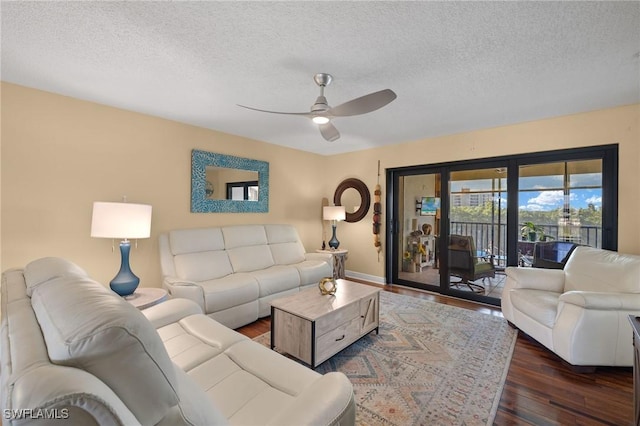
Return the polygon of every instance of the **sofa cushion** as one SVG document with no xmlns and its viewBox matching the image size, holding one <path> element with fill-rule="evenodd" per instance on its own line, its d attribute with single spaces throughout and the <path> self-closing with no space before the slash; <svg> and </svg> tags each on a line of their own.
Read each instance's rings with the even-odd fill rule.
<svg viewBox="0 0 640 426">
<path fill-rule="evenodd" d="M 0 285 L 0 289 L 3 295 L 1 299 L 4 304 L 8 304 L 17 300 L 26 299 L 30 304 L 29 298 L 26 292 L 26 287 L 24 279 L 23 270 L 18 268 L 5 271 L 2 274 L 2 282 Z"/>
<path fill-rule="evenodd" d="M 61 277 L 50 280 L 34 289 L 31 302 L 44 336 L 49 357 L 53 363 L 80 368 L 96 376 L 110 387 L 122 400 L 142 424 L 155 424 L 163 418 L 170 408 L 178 402 L 174 367 L 156 330 L 140 311 L 100 284 L 86 277 Z"/>
<path fill-rule="evenodd" d="M 176 255 L 174 258 L 174 262 L 177 275 L 183 279 L 197 282 L 219 278 L 234 273 L 226 251 L 222 250 L 217 251 L 207 251 Z"/>
<path fill-rule="evenodd" d="M 282 265 L 277 265 L 269 268 L 252 272 L 251 275 L 258 281 L 259 289 L 259 295 L 261 298 L 267 296 L 289 290 L 299 288 L 300 284 L 300 276 L 297 270 L 294 268 Z"/>
<path fill-rule="evenodd" d="M 288 359 L 273 351 L 250 340 L 244 340 L 232 345 L 222 354 L 187 372 L 214 401 L 218 402 L 224 413 L 232 424 L 266 424 L 279 412 L 269 408 L 285 406 L 293 402 L 294 398 L 321 376 L 318 373 Z"/>
<path fill-rule="evenodd" d="M 194 425 L 218 426 L 229 425 L 228 421 L 221 411 L 215 404 L 202 390 L 183 370 L 176 366 L 175 369 L 176 377 L 179 383 L 180 399 L 178 405 L 172 408 L 157 426 Z"/>
<path fill-rule="evenodd" d="M 640 293 L 640 255 L 623 254 L 612 251 L 580 246 L 575 249 L 565 265 L 565 291 L 581 290 L 586 291 Z"/>
<path fill-rule="evenodd" d="M 217 279 L 205 281 L 199 283 L 204 291 L 205 312 L 215 312 L 220 311 L 257 300 L 259 296 L 259 286 L 257 280 L 249 274 L 243 273 L 236 273 Z"/>
<path fill-rule="evenodd" d="M 10 279 L 5 271 L 3 275 L 2 289 L 2 300 L 3 304 L 2 315 L 3 319 L 2 326 L 2 333 L 3 339 L 0 345 L 0 371 L 3 371 L 2 380 L 10 380 L 10 372 L 17 374 L 33 368 L 48 361 L 47 349 L 41 334 L 32 332 L 38 329 L 37 319 L 31 307 L 30 299 L 26 297 L 10 300 L 12 293 L 20 293 L 15 291 L 21 280 L 16 276 Z M 6 383 L 2 383 L 2 390 L 6 389 Z M 4 320 L 9 317 L 11 318 L 11 322 Z"/>
<path fill-rule="evenodd" d="M 260 225 L 239 225 L 235 226 L 229 226 L 221 228 L 224 239 L 224 245 L 227 250 L 239 247 L 262 245 L 267 245 L 268 242 L 264 226 Z"/>
<path fill-rule="evenodd" d="M 301 243 L 295 227 L 288 225 L 265 225 L 266 234 L 273 258 L 276 264 L 287 265 L 298 263 L 305 260 L 305 250 Z"/>
<path fill-rule="evenodd" d="M 204 315 L 190 315 L 175 323 L 159 328 L 158 332 L 166 347 L 171 360 L 183 370 L 187 372 L 210 359 L 218 355 L 232 345 L 240 341 L 249 339 L 247 337 L 228 328 L 209 317 Z"/>
<path fill-rule="evenodd" d="M 297 242 L 300 240 L 299 236 L 295 227 L 291 225 L 277 224 L 268 224 L 264 226 L 267 239 L 269 244 L 285 243 L 290 242 Z"/>
<path fill-rule="evenodd" d="M 250 272 L 268 268 L 276 264 L 275 263 L 271 252 L 268 245 L 257 245 L 253 246 L 248 246 L 232 248 L 227 250 L 234 272 Z"/>
<path fill-rule="evenodd" d="M 305 252 L 300 242 L 286 242 L 284 243 L 280 243 L 270 244 L 270 248 L 275 264 L 286 265 L 296 264 L 305 260 Z"/>
<path fill-rule="evenodd" d="M 169 232 L 169 239 L 171 251 L 173 255 L 177 255 L 187 253 L 222 250 L 225 248 L 225 244 L 222 233 L 221 228 L 197 228 L 193 229 L 174 230 Z"/>
<path fill-rule="evenodd" d="M 86 277 L 87 273 L 81 268 L 75 264 L 65 259 L 54 257 L 46 257 L 31 262 L 25 266 L 23 273 L 26 285 L 27 296 L 31 296 L 34 288 L 43 283 L 54 278 L 66 276 L 73 276 Z"/>
</svg>

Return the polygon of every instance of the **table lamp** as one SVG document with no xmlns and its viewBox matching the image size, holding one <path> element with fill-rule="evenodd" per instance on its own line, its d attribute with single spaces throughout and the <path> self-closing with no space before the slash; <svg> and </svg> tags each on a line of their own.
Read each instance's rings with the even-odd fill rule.
<svg viewBox="0 0 640 426">
<path fill-rule="evenodd" d="M 122 202 L 94 202 L 93 209 L 91 231 L 91 236 L 99 238 L 120 238 L 121 264 L 120 270 L 110 283 L 110 288 L 120 296 L 127 296 L 133 294 L 141 280 L 130 270 L 129 259 L 131 245 L 129 239 L 150 238 L 152 205 L 147 205 Z"/>
<path fill-rule="evenodd" d="M 332 237 L 328 244 L 333 249 L 337 249 L 339 246 L 339 242 L 336 236 L 336 231 L 337 221 L 345 220 L 346 216 L 345 206 L 324 206 L 323 209 L 323 219 L 332 221 L 332 228 L 333 232 Z"/>
</svg>

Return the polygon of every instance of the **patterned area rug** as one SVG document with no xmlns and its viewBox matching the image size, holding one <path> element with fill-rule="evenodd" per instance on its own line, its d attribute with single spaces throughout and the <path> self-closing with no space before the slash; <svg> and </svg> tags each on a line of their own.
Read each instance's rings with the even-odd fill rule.
<svg viewBox="0 0 640 426">
<path fill-rule="evenodd" d="M 503 318 L 403 295 L 382 291 L 380 302 L 380 328 L 378 336 L 374 331 L 317 367 L 318 372 L 340 371 L 346 374 L 354 385 L 358 425 L 489 425 L 493 423 L 513 351 L 517 334 Z M 271 334 L 267 333 L 253 339 L 268 346 Z"/>
</svg>

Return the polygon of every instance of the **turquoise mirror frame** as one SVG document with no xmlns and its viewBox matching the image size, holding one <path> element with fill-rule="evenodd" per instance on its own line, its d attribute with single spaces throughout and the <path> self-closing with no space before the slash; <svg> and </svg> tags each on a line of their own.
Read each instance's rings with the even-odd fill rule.
<svg viewBox="0 0 640 426">
<path fill-rule="evenodd" d="M 192 150 L 191 167 L 191 212 L 198 213 L 257 213 L 268 212 L 269 184 L 269 166 L 268 162 L 197 150 Z M 215 200 L 206 198 L 206 166 L 229 168 L 258 172 L 258 201 L 236 200 Z"/>
</svg>

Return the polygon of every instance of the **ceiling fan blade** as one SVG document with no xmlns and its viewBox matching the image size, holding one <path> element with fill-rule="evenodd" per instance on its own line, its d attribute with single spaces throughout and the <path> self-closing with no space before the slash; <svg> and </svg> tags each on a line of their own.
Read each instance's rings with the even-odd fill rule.
<svg viewBox="0 0 640 426">
<path fill-rule="evenodd" d="M 328 122 L 329 123 L 321 124 L 318 126 L 321 134 L 326 141 L 332 142 L 340 138 L 340 133 L 332 123 Z"/>
<path fill-rule="evenodd" d="M 311 117 L 311 114 L 307 112 L 299 112 L 301 113 L 295 112 L 282 112 L 265 110 L 237 104 L 237 106 L 251 110 L 262 112 L 277 114 L 291 115 L 295 115 Z"/>
<path fill-rule="evenodd" d="M 391 89 L 385 89 L 352 100 L 332 108 L 328 112 L 331 116 L 340 117 L 358 115 L 368 113 L 376 110 L 392 102 L 397 96 Z"/>
</svg>

